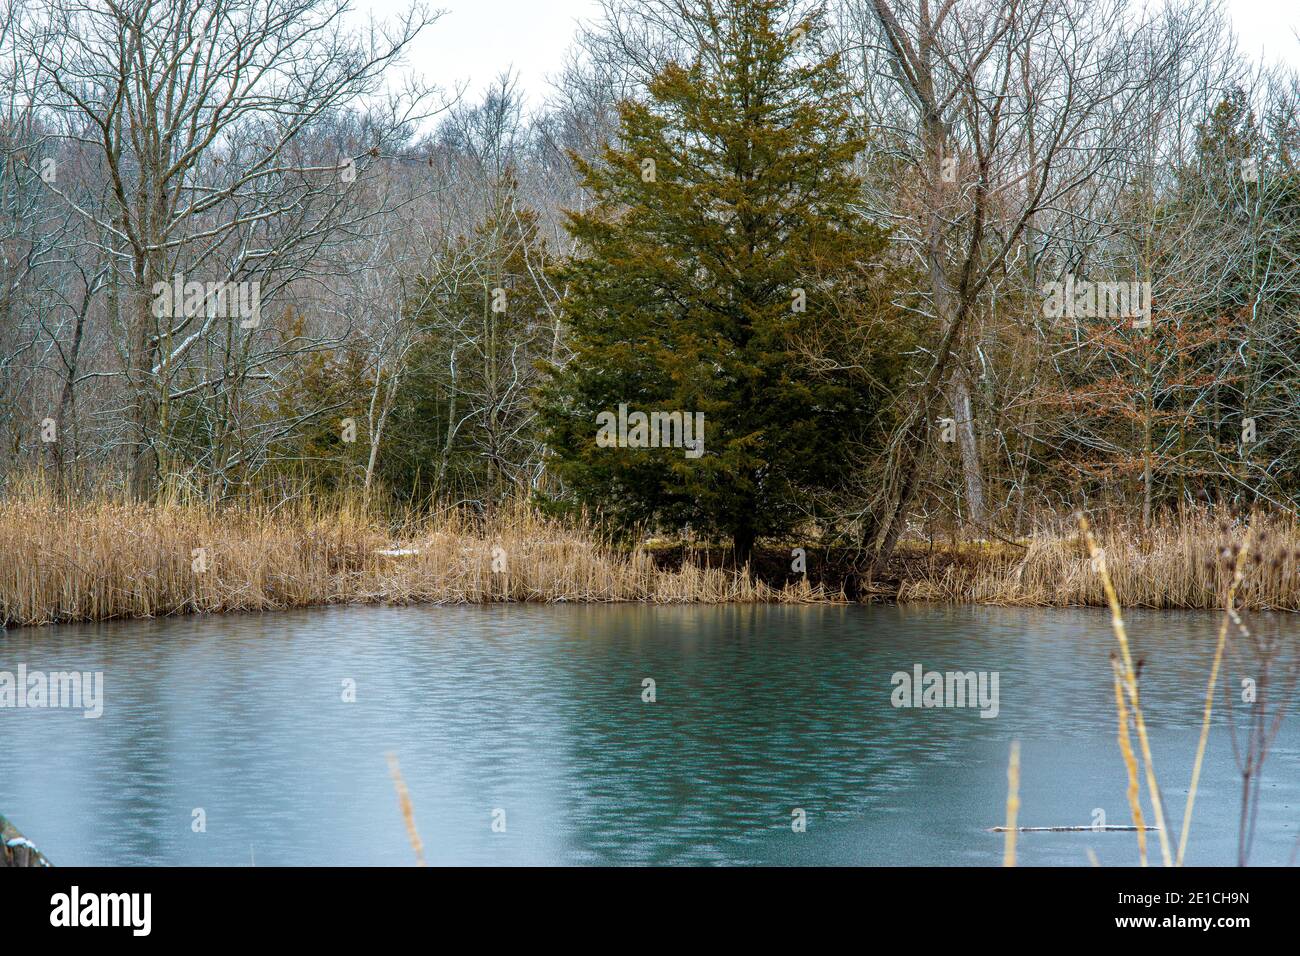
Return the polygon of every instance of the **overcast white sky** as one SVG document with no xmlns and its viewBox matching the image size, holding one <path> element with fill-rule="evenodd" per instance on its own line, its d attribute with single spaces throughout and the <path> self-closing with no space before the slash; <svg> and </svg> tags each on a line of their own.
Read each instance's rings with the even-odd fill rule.
<svg viewBox="0 0 1300 956">
<path fill-rule="evenodd" d="M 548 94 L 547 77 L 559 71 L 577 20 L 592 18 L 598 10 L 595 0 L 430 0 L 431 6 L 448 11 L 444 17 L 421 38 L 411 57 L 411 66 L 448 91 L 466 82 L 470 96 L 476 94 L 501 72 L 513 65 L 534 107 Z M 1226 0 L 1244 50 L 1250 54 L 1279 59 L 1300 68 L 1300 0 Z M 387 18 L 407 5 L 407 0 L 355 0 L 356 10 Z"/>
<path fill-rule="evenodd" d="M 426 0 L 431 8 L 445 10 L 445 15 L 418 40 L 408 65 L 448 92 L 468 83 L 467 93 L 472 99 L 502 72 L 513 67 L 532 105 L 537 107 L 550 92 L 546 78 L 559 72 L 579 19 L 592 19 L 600 10 L 595 0 Z M 409 5 L 409 0 L 354 0 L 354 9 L 361 13 L 372 12 L 376 18 L 389 18 Z"/>
</svg>

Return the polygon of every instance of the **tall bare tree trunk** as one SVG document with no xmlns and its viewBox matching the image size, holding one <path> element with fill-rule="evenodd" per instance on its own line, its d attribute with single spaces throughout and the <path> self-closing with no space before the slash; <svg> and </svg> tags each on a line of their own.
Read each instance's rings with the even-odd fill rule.
<svg viewBox="0 0 1300 956">
<path fill-rule="evenodd" d="M 67 493 L 71 484 L 67 471 L 69 460 L 76 462 L 77 452 L 75 439 L 76 431 L 72 426 L 75 421 L 75 387 L 87 313 L 94 293 L 88 286 L 75 321 L 73 337 L 65 359 L 65 372 L 56 421 L 58 440 L 53 447 L 56 481 L 61 491 Z M 71 455 L 65 454 L 65 448 L 70 447 Z"/>
<path fill-rule="evenodd" d="M 984 485 L 974 425 L 971 396 L 963 371 L 959 368 L 954 370 L 950 388 L 950 399 L 963 471 L 966 498 L 968 522 L 977 527 L 984 526 L 985 519 Z"/>
<path fill-rule="evenodd" d="M 155 352 L 151 286 L 146 275 L 142 275 L 132 295 L 128 341 L 127 374 L 131 395 L 130 428 L 128 451 L 128 487 L 132 498 L 138 501 L 150 500 L 156 489 L 158 463 L 153 440 L 157 414 L 157 395 L 154 388 L 152 371 Z"/>
</svg>

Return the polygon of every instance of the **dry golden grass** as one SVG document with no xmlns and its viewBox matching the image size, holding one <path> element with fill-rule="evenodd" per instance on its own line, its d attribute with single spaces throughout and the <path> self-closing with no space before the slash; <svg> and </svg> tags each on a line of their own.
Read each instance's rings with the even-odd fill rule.
<svg viewBox="0 0 1300 956">
<path fill-rule="evenodd" d="M 12 485 L 0 499 L 0 624 L 31 624 L 194 613 L 277 609 L 348 603 L 623 602 L 677 603 L 842 601 L 833 577 L 829 590 L 801 581 L 777 587 L 746 574 L 687 561 L 670 570 L 655 560 L 653 542 L 630 551 L 605 545 L 589 524 L 546 517 L 523 503 L 510 504 L 486 522 L 454 509 L 431 518 L 385 516 L 350 499 L 295 498 L 286 503 L 217 508 L 174 492 L 157 505 L 132 504 L 106 496 L 64 501 L 37 483 Z M 1080 535 L 1064 523 L 1015 544 L 969 544 L 928 549 L 914 543 L 900 547 L 897 600 L 1040 606 L 1106 606 L 1104 585 Z M 1124 607 L 1217 609 L 1233 571 L 1217 551 L 1227 539 L 1220 514 L 1189 512 L 1161 519 L 1146 535 L 1113 521 L 1095 531 L 1119 602 Z M 1257 515 L 1250 523 L 1272 543 L 1234 592 L 1237 608 L 1300 610 L 1300 530 L 1294 517 Z M 863 595 L 895 596 L 891 588 L 861 587 Z M 206 570 L 195 570 L 199 548 Z"/>
<path fill-rule="evenodd" d="M 734 571 L 685 565 L 678 570 L 660 569 L 645 550 L 622 551 L 601 543 L 588 526 L 545 517 L 521 503 L 505 508 L 487 523 L 454 511 L 429 519 L 387 519 L 348 501 L 243 506 L 221 509 L 175 497 L 160 505 L 131 504 L 105 497 L 68 503 L 38 487 L 24 487 L 0 497 L 0 623 L 24 625 L 194 613 L 265 610 L 348 603 L 615 602 L 689 603 L 822 601 L 840 598 L 802 583 L 778 589 Z"/>
<path fill-rule="evenodd" d="M 908 569 L 898 595 L 900 601 L 937 601 L 1034 606 L 1107 606 L 1104 584 L 1079 535 L 1065 529 L 1039 533 L 1022 542 L 1024 549 L 991 548 L 984 557 L 959 553 L 951 560 Z M 1166 609 L 1219 609 L 1224 590 L 1233 572 L 1218 552 L 1224 541 L 1223 516 L 1200 510 L 1162 518 L 1145 534 L 1116 522 L 1096 532 L 1120 606 Z M 1263 530 L 1272 544 L 1235 595 L 1238 608 L 1300 610 L 1300 530 L 1294 517 L 1260 514 L 1250 520 L 1257 536 Z"/>
</svg>

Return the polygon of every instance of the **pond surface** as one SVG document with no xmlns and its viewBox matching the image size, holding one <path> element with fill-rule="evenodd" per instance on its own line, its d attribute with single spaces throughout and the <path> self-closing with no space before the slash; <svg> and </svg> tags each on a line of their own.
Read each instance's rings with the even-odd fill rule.
<svg viewBox="0 0 1300 956">
<path fill-rule="evenodd" d="M 355 608 L 0 631 L 0 671 L 103 671 L 103 715 L 95 720 L 69 709 L 0 709 L 0 809 L 58 864 L 332 865 L 410 863 L 414 860 L 384 755 L 397 754 L 430 864 L 999 864 L 1004 837 L 984 830 L 1004 822 L 1009 744 L 1021 740 L 1021 826 L 1129 824 L 1125 770 L 1119 753 L 1109 656 L 1115 645 L 1104 612 L 978 608 L 516 606 Z M 1217 617 L 1203 614 L 1132 612 L 1126 618 L 1145 667 L 1141 686 L 1156 764 L 1176 834 L 1190 774 Z M 1220 692 L 1186 862 L 1229 865 L 1235 861 L 1240 786 Z M 1300 823 L 1300 719 L 1293 705 L 1267 763 L 1252 863 L 1286 864 Z M 895 708 L 892 674 L 922 670 L 998 672 L 997 717 L 981 717 L 981 707 Z M 1018 843 L 1021 864 L 1087 865 L 1090 848 L 1103 866 L 1137 863 L 1134 833 L 1021 833 Z M 795 810 L 803 810 L 807 831 L 794 832 Z"/>
</svg>

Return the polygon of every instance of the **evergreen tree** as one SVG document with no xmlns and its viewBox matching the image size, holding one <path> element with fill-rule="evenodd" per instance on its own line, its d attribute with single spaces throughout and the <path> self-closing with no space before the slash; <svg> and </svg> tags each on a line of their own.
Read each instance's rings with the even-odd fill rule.
<svg viewBox="0 0 1300 956">
<path fill-rule="evenodd" d="M 649 85 L 646 100 L 622 104 L 618 138 L 594 164 L 573 156 L 595 203 L 568 218 L 580 252 L 559 274 L 567 293 L 563 308 L 574 356 L 563 368 L 551 367 L 542 416 L 554 458 L 550 467 L 568 489 L 623 523 L 686 524 L 732 538 L 738 560 L 746 560 L 757 536 L 784 533 L 811 511 L 815 494 L 845 482 L 852 456 L 877 435 L 883 394 L 896 376 L 897 350 L 879 339 L 851 358 L 824 351 L 826 342 L 845 342 L 866 325 L 885 276 L 886 235 L 858 209 L 860 182 L 852 169 L 865 144 L 853 121 L 836 58 L 817 55 L 818 17 L 796 21 L 791 0 L 737 0 L 726 5 L 700 4 L 684 15 L 700 43 L 692 64 L 670 63 Z M 632 413 L 703 413 L 703 448 L 606 447 L 597 441 L 599 413 L 617 413 L 622 404 Z"/>
</svg>

